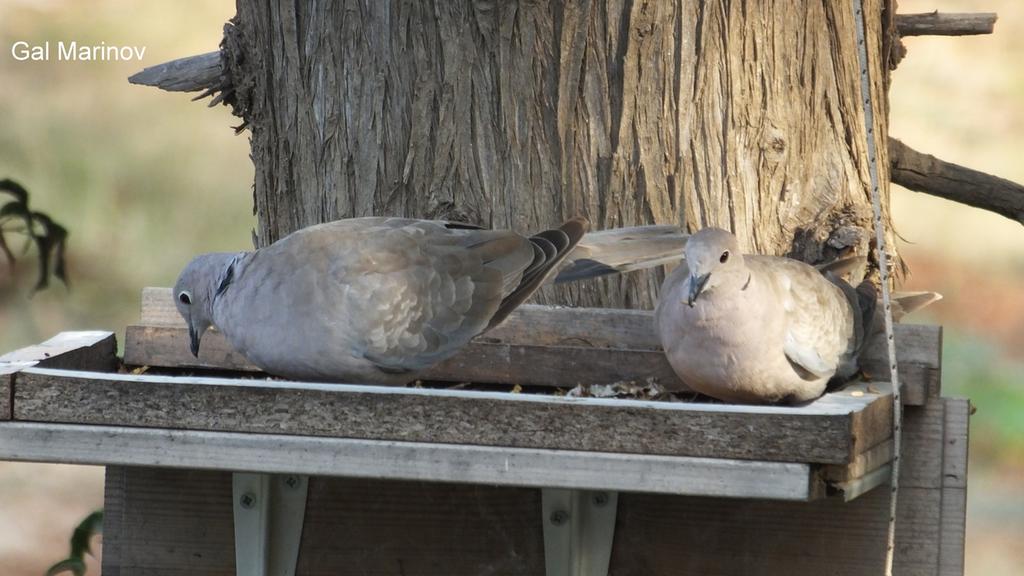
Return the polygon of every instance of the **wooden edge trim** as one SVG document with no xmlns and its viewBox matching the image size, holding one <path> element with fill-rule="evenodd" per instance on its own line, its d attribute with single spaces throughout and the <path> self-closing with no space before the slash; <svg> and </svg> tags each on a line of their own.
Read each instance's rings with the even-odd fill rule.
<svg viewBox="0 0 1024 576">
<path fill-rule="evenodd" d="M 544 487 L 803 501 L 815 498 L 810 465 L 721 459 L 473 446 L 221 432 L 202 432 L 144 428 L 4 422 L 0 429 L 6 441 L 0 444 L 0 458 L 10 460 L 265 472 L 535 487 Z"/>
</svg>

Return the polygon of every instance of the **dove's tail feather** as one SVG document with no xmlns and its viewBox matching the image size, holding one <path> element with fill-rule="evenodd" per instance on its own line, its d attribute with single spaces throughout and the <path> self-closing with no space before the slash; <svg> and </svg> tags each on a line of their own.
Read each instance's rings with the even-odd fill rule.
<svg viewBox="0 0 1024 576">
<path fill-rule="evenodd" d="M 587 233 L 575 249 L 566 259 L 567 264 L 554 279 L 556 283 L 574 281 L 650 268 L 666 264 L 679 262 L 683 257 L 683 250 L 688 237 L 676 225 L 649 225 Z"/>
<path fill-rule="evenodd" d="M 942 299 L 942 295 L 936 292 L 923 291 L 917 292 L 897 292 L 891 293 L 891 307 L 894 322 L 899 322 L 904 317 Z M 884 311 L 880 303 L 871 325 L 870 337 L 883 333 L 885 329 Z"/>
<path fill-rule="evenodd" d="M 539 289 L 563 260 L 570 254 L 587 232 L 590 223 L 584 218 L 578 217 L 569 220 L 558 228 L 540 232 L 529 239 L 534 248 L 534 260 L 525 270 L 517 287 L 503 299 L 496 312 L 488 324 L 488 329 L 500 324 L 513 310 L 525 301 Z"/>
<path fill-rule="evenodd" d="M 924 291 L 917 292 L 894 292 L 892 298 L 892 307 L 894 319 L 898 321 L 903 317 L 942 299 L 942 295 L 936 292 Z"/>
<path fill-rule="evenodd" d="M 831 273 L 837 277 L 844 278 L 853 286 L 859 286 L 864 277 L 867 267 L 867 257 L 863 255 L 851 255 L 838 258 L 829 262 L 816 265 L 816 268 L 823 274 Z"/>
</svg>

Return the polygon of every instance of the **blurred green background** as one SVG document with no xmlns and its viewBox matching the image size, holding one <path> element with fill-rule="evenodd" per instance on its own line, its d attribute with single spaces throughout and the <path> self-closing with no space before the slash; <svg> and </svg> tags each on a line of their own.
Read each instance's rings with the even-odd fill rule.
<svg viewBox="0 0 1024 576">
<path fill-rule="evenodd" d="M 0 352 L 41 341 L 64 329 L 109 329 L 123 335 L 124 326 L 137 318 L 141 287 L 170 285 L 190 256 L 203 251 L 249 249 L 253 220 L 247 133 L 236 137 L 231 127 L 239 123 L 224 107 L 208 109 L 184 96 L 126 84 L 126 78 L 143 67 L 217 48 L 223 23 L 235 13 L 233 1 L 130 2 L 111 0 L 0 0 L 0 178 L 14 178 L 30 189 L 33 209 L 46 212 L 70 229 L 70 291 L 59 284 L 28 298 L 35 271 L 32 253 L 20 263 L 17 289 L 0 297 Z M 969 396 L 979 411 L 972 417 L 967 559 L 968 575 L 1024 574 L 1024 548 L 1018 544 L 1024 529 L 1024 227 L 1002 217 L 896 188 L 892 207 L 911 273 L 905 287 L 941 291 L 946 298 L 916 322 L 939 322 L 947 326 L 943 384 L 946 394 Z M 995 35 L 959 38 L 908 38 L 908 55 L 895 72 L 891 96 L 891 132 L 913 148 L 1024 183 L 1024 25 L 1024 3 L 1014 0 L 925 2 L 901 0 L 900 12 L 986 10 L 1000 13 Z M 66 552 L 68 537 L 77 522 L 102 503 L 102 468 L 0 463 L 0 574 L 36 576 Z M 14 41 L 64 41 L 147 46 L 144 62 L 15 62 L 8 49 Z M 1 266 L 0 286 L 11 282 Z"/>
</svg>

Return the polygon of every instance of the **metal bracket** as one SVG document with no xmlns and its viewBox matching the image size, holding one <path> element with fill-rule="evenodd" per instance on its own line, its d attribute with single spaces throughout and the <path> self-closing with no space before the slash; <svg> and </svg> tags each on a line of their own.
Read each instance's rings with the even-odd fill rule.
<svg viewBox="0 0 1024 576">
<path fill-rule="evenodd" d="M 279 475 L 235 472 L 232 478 L 235 545 L 236 574 L 240 576 L 294 576 L 296 568 L 302 532 L 308 488 L 308 475 Z"/>
<path fill-rule="evenodd" d="M 611 555 L 617 508 L 617 493 L 608 491 L 592 491 L 544 488 L 542 492 L 543 532 L 544 536 L 546 576 L 607 576 Z"/>
</svg>

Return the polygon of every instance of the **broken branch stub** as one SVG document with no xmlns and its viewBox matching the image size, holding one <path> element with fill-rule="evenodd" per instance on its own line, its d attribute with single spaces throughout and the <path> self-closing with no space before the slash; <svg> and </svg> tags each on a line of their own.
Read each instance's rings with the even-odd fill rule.
<svg viewBox="0 0 1024 576">
<path fill-rule="evenodd" d="M 969 35 L 991 34 L 997 19 L 997 13 L 940 13 L 936 11 L 931 13 L 911 14 L 896 14 L 896 24 L 900 37 L 930 35 L 957 36 Z"/>
<path fill-rule="evenodd" d="M 231 82 L 224 76 L 220 50 L 195 56 L 185 57 L 147 68 L 129 77 L 129 82 L 133 84 L 152 86 L 168 91 L 179 92 L 190 92 L 203 91 L 195 100 L 209 96 L 213 96 L 210 107 L 220 103 L 232 92 Z"/>
</svg>

